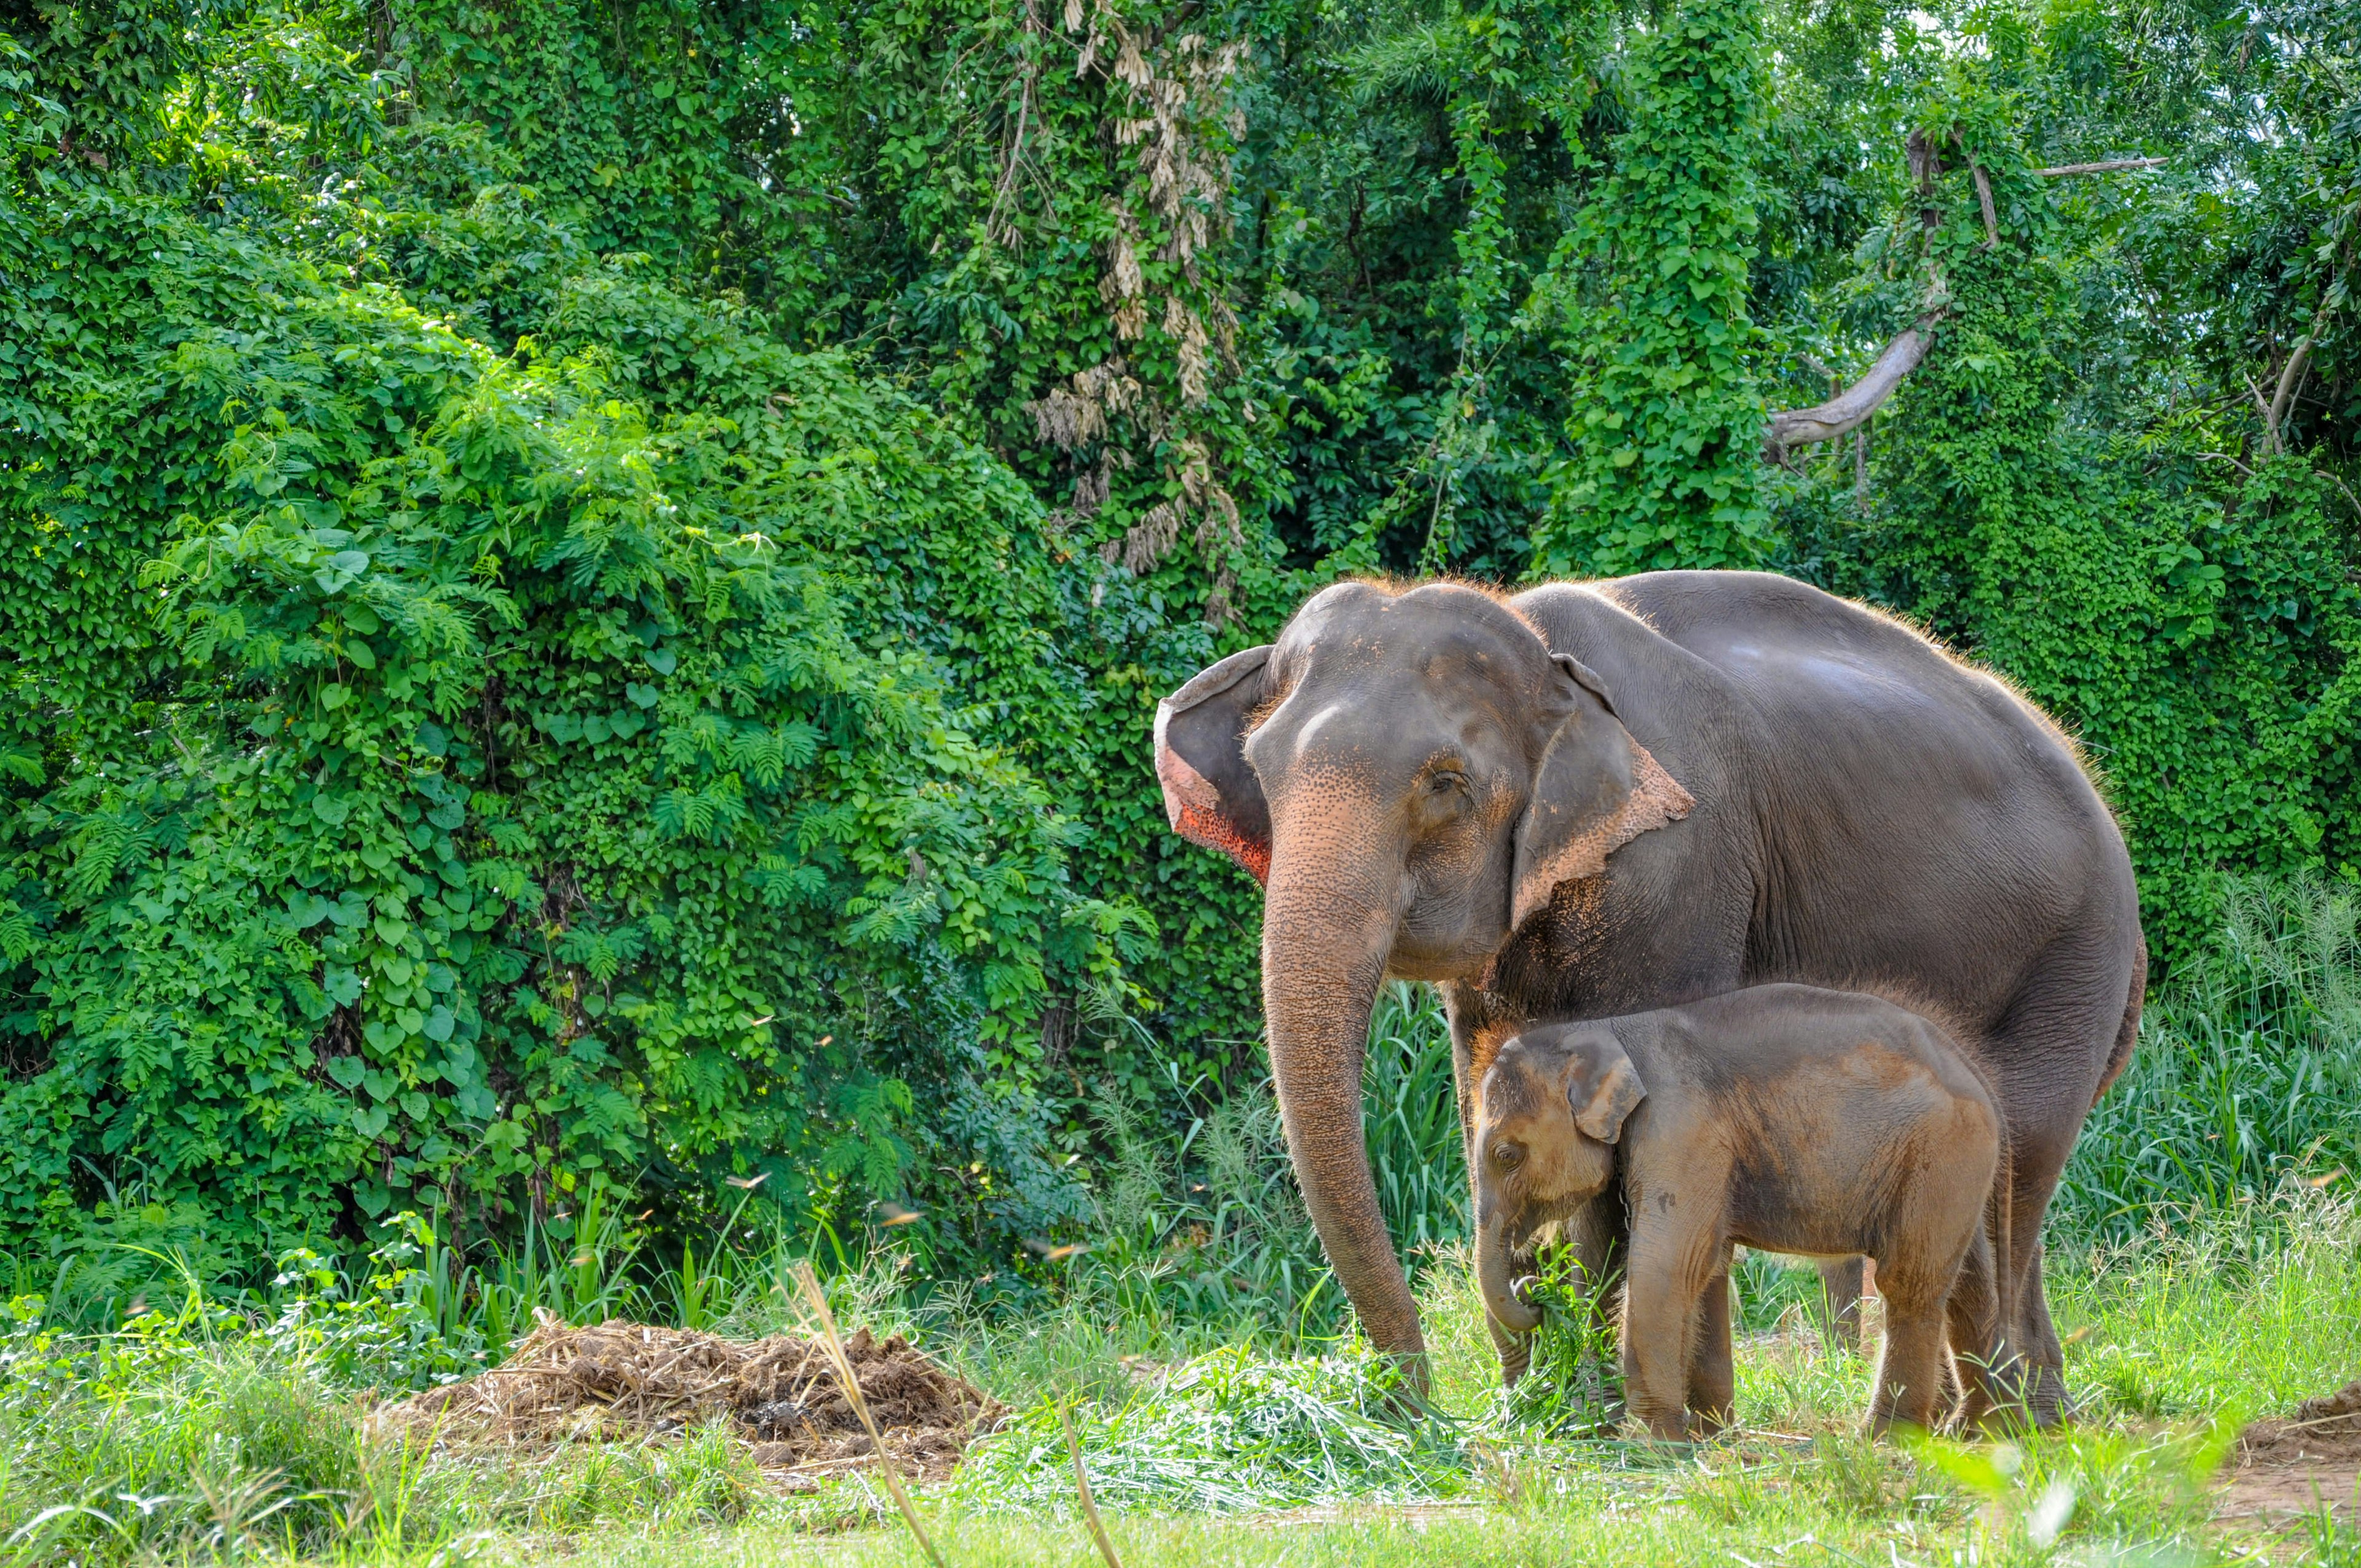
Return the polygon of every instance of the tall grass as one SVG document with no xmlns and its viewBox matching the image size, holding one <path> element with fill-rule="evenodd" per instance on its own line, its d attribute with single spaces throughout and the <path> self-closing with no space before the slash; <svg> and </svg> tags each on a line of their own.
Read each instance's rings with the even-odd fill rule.
<svg viewBox="0 0 2361 1568">
<path fill-rule="evenodd" d="M 1098 1223 L 1069 1273 L 1079 1288 L 1116 1294 L 1128 1309 L 1184 1322 L 1229 1325 L 1285 1343 L 1337 1332 L 1345 1308 L 1297 1190 L 1273 1091 L 1264 1079 L 1218 1095 L 1183 1126 L 1154 1126 L 1138 1109 L 1116 1103 L 1104 1115 L 1110 1157 L 1100 1166 Z M 1398 981 L 1382 990 L 1374 1011 L 1364 1071 L 1364 1122 L 1381 1207 L 1412 1275 L 1467 1235 L 1467 1189 L 1445 1019 L 1432 990 Z"/>
<path fill-rule="evenodd" d="M 2262 1205 L 2287 1180 L 2349 1182 L 2361 1175 L 2361 890 L 2312 878 L 2231 883 L 2218 947 L 2150 997 L 2136 1053 L 2118 1082 L 2093 1110 L 2054 1201 L 2049 1235 L 2068 1245 L 2120 1242 L 2151 1230 Z"/>
</svg>

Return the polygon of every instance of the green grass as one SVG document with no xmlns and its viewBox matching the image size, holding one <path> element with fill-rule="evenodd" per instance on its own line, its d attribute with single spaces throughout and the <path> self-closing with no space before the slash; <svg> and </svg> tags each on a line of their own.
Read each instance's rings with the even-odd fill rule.
<svg viewBox="0 0 2361 1568">
<path fill-rule="evenodd" d="M 1872 1368 L 1816 1327 L 1817 1275 L 1768 1256 L 1739 1262 L 1739 1431 L 1691 1451 L 1588 1437 L 1562 1401 L 1504 1396 L 1465 1259 L 1466 1196 L 1441 1012 L 1421 988 L 1389 987 L 1374 1021 L 1365 1102 L 1382 1202 L 1411 1263 L 1435 1359 L 1433 1405 L 1417 1410 L 1355 1343 L 1294 1190 L 1268 1089 L 1255 1085 L 1169 1125 L 1140 1106 L 1114 1106 L 1102 1127 L 1088 1249 L 1032 1277 L 1018 1310 L 961 1279 L 924 1279 L 887 1232 L 838 1255 L 827 1288 L 841 1321 L 910 1334 L 1015 1412 L 922 1507 L 957 1564 L 1089 1560 L 1059 1415 L 1070 1413 L 1124 1563 L 1963 1563 L 2231 1560 L 2260 1541 L 2274 1560 L 2361 1564 L 2349 1517 L 2248 1540 L 2213 1523 L 2203 1476 L 2229 1430 L 2361 1375 L 2361 1025 L 2353 894 L 2302 883 L 2235 889 L 2221 953 L 2156 997 L 2132 1069 L 2092 1118 L 2048 1226 L 2048 1287 L 2081 1413 L 2072 1430 L 1997 1447 L 1871 1445 L 1857 1432 Z M 559 1561 L 592 1565 L 918 1561 L 881 1492 L 859 1475 L 805 1497 L 776 1497 L 724 1434 L 487 1459 L 401 1446 L 368 1428 L 365 1391 L 412 1388 L 486 1365 L 541 1310 L 582 1321 L 620 1314 L 749 1336 L 796 1325 L 786 1269 L 817 1250 L 812 1238 L 744 1228 L 663 1251 L 591 1202 L 562 1238 L 530 1233 L 511 1251 L 460 1260 L 421 1222 L 364 1264 L 290 1255 L 270 1285 L 221 1289 L 165 1208 L 124 1204 L 125 1225 L 76 1255 L 14 1264 L 17 1293 L 0 1321 L 0 1565 L 302 1559 L 340 1563 Z"/>
<path fill-rule="evenodd" d="M 1197 1347 L 1166 1324 L 1109 1321 L 1085 1299 L 1015 1323 L 901 1310 L 885 1277 L 839 1280 L 836 1297 L 849 1316 L 920 1332 L 938 1354 L 1016 1408 L 1014 1421 L 920 1504 L 959 1563 L 1082 1561 L 1085 1551 L 1056 1407 L 1071 1408 L 1095 1488 L 1126 1562 L 2037 1562 L 2052 1554 L 2028 1533 L 2062 1487 L 2072 1504 L 2052 1547 L 2081 1552 L 2127 1545 L 2222 1553 L 2197 1475 L 2216 1421 L 2283 1408 L 2361 1369 L 2361 1212 L 2331 1193 L 2298 1189 L 2271 1220 L 2061 1258 L 2052 1288 L 2084 1418 L 2071 1431 L 2002 1450 L 1940 1445 L 1915 1453 L 1858 1436 L 1870 1365 L 1795 1321 L 1741 1347 L 1738 1436 L 1687 1451 L 1616 1441 L 1552 1441 L 1511 1420 L 1498 1391 L 1477 1299 L 1458 1268 L 1431 1268 L 1421 1290 L 1437 1357 L 1434 1409 L 1409 1420 L 1389 1410 L 1387 1377 L 1346 1343 L 1316 1357 Z M 0 1562 L 211 1561 L 290 1554 L 341 1563 L 557 1560 L 584 1564 L 916 1561 L 873 1485 L 856 1477 L 809 1497 L 774 1497 L 721 1434 L 486 1464 L 406 1450 L 369 1435 L 317 1340 L 251 1329 L 201 1310 L 99 1342 L 15 1338 L 0 1415 Z M 2338 1536 L 2320 1561 L 2347 1561 L 2352 1544 Z"/>
</svg>

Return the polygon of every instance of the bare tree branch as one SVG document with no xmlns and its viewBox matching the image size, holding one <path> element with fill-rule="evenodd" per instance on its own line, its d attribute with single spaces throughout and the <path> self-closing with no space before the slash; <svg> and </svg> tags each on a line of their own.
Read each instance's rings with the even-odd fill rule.
<svg viewBox="0 0 2361 1568">
<path fill-rule="evenodd" d="M 1995 207 L 1989 179 L 1971 151 L 1967 148 L 1959 127 L 1955 126 L 1950 136 L 1967 160 L 1977 193 L 1986 237 L 1982 249 L 1988 250 L 1994 248 L 1999 243 Z"/>
<path fill-rule="evenodd" d="M 1763 455 L 1764 461 L 1782 462 L 1788 448 L 1835 439 L 1861 428 L 1892 395 L 1905 378 L 1921 362 L 1933 338 L 1934 329 L 1948 313 L 1950 299 L 1938 279 L 1932 296 L 1916 322 L 1892 339 L 1874 363 L 1851 387 L 1839 390 L 1827 401 L 1810 408 L 1778 411 L 1770 415 Z"/>
<path fill-rule="evenodd" d="M 2264 411 L 2269 443 L 2274 452 L 2284 452 L 2283 424 L 2290 402 L 2313 346 L 2316 328 L 2300 340 L 2282 368 L 2273 398 Z"/>
<path fill-rule="evenodd" d="M 2168 158 L 2153 157 L 2048 167 L 2033 170 L 2037 177 L 2056 178 L 2144 170 L 2164 166 L 2170 161 Z"/>
<path fill-rule="evenodd" d="M 1971 170 L 1978 196 L 1986 236 L 1982 248 L 1988 250 L 1997 247 L 1999 239 L 1994 203 L 1989 180 L 1978 162 L 1971 155 L 1970 161 Z"/>
</svg>

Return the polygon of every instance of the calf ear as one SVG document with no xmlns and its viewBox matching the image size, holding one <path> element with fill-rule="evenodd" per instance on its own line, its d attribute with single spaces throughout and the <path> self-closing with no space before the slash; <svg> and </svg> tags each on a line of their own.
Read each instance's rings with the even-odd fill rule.
<svg viewBox="0 0 2361 1568">
<path fill-rule="evenodd" d="M 1567 1096 L 1578 1129 L 1599 1143 L 1611 1145 L 1618 1142 L 1623 1124 L 1646 1095 L 1646 1091 L 1627 1054 L 1609 1039 L 1599 1039 L 1575 1052 L 1567 1079 Z"/>
<path fill-rule="evenodd" d="M 1243 751 L 1246 718 L 1262 698 L 1268 645 L 1234 653 L 1204 670 L 1159 705 L 1154 729 L 1156 764 L 1170 827 L 1184 838 L 1228 854 L 1260 882 L 1267 882 L 1270 858 L 1270 822 L 1267 800 Z"/>
<path fill-rule="evenodd" d="M 1694 807 L 1694 799 L 1624 728 L 1599 677 L 1568 654 L 1555 655 L 1557 685 L 1543 721 L 1554 717 L 1526 810 L 1516 829 L 1510 930 L 1548 905 L 1557 885 L 1603 873 L 1608 855 L 1641 834 L 1681 819 Z"/>
</svg>

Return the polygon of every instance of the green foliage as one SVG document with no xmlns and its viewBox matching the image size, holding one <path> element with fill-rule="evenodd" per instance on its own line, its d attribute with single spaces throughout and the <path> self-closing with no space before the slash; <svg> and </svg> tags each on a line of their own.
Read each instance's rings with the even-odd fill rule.
<svg viewBox="0 0 2361 1568">
<path fill-rule="evenodd" d="M 2141 438 L 2090 429 L 2075 417 L 2064 345 L 2079 334 L 2078 270 L 2049 249 L 2061 220 L 2006 122 L 2016 111 L 2005 95 L 1971 92 L 1933 116 L 1960 136 L 1941 192 L 1943 222 L 1928 235 L 1929 266 L 1953 302 L 1938 351 L 1914 375 L 1890 433 L 1883 495 L 1845 550 L 1852 564 L 1838 578 L 1913 615 L 2016 680 L 2082 742 L 2122 817 L 2143 880 L 2151 943 L 2174 959 L 2193 952 L 2213 925 L 2216 868 L 2245 865 L 2278 872 L 2350 862 L 2361 836 L 2361 783 L 2348 735 L 2361 685 L 2361 597 L 2350 580 L 2355 535 L 2330 478 L 2293 456 L 2261 452 L 2248 464 L 2193 450 L 2187 434 L 2164 430 Z M 1992 184 L 2004 237 L 1988 245 L 1971 184 L 1978 166 Z"/>
<path fill-rule="evenodd" d="M 1550 514 L 1536 531 L 1529 577 L 1606 575 L 1660 568 L 1752 566 L 1768 553 L 1768 514 L 1761 498 L 1763 404 L 1744 369 L 1752 345 L 1748 275 L 1757 230 L 1755 161 L 1763 116 L 1759 20 L 1752 0 L 1689 0 L 1631 51 L 1627 89 L 1631 124 L 1612 143 L 1612 166 L 1563 245 L 1558 334 L 1570 367 L 1569 457 L 1554 475 Z"/>
<path fill-rule="evenodd" d="M 670 1264 L 741 1215 L 798 1249 L 862 1253 L 874 1201 L 916 1209 L 911 1266 L 1016 1299 L 1075 1275 L 1022 1241 L 1193 1260 L 1193 1230 L 1238 1240 L 1245 1288 L 1174 1264 L 1193 1321 L 1230 1297 L 1323 1324 L 1322 1272 L 1254 1103 L 1257 894 L 1241 872 L 1169 834 L 1145 751 L 1155 699 L 1344 570 L 1452 569 L 1488 580 L 1660 565 L 1772 565 L 1913 615 L 2026 685 L 2083 739 L 2129 822 L 2159 958 L 2197 962 L 2233 872 L 2345 873 L 2355 863 L 2351 21 L 2331 6 L 2244 19 L 2081 3 L 2040 9 L 1445 0 L 1183 10 L 1145 0 L 884 7 L 358 5 L 346 0 L 33 0 L 0 6 L 0 1237 L 54 1296 L 115 1312 L 145 1281 L 113 1239 L 247 1272 L 289 1245 L 356 1254 L 404 1207 L 431 1213 L 467 1294 L 596 1228 Z M 1762 409 L 1817 400 L 1940 294 L 1937 345 L 1858 448 L 1757 465 Z M 1386 1077 L 1387 1205 L 1412 1247 L 1458 1234 L 1455 1157 L 1433 1054 Z M 2037 167 L 2169 150 L 2160 173 L 2055 181 Z M 1200 1203 L 1180 1177 L 1219 1150 L 1236 1189 Z M 1911 130 L 1939 157 L 1922 191 L 1903 154 Z"/>
<path fill-rule="evenodd" d="M 23 335 L 13 395 L 51 414 L 13 427 L 5 616 L 12 647 L 57 651 L 6 665 L 14 805 L 0 827 L 12 1007 L 0 1204 L 16 1236 L 69 1228 L 94 1174 L 198 1201 L 239 1247 L 279 1247 L 414 1203 L 478 1231 L 526 1210 L 563 1231 L 571 1194 L 651 1180 L 694 1213 L 723 1173 L 764 1171 L 791 1213 L 910 1189 L 915 1169 L 972 1167 L 965 1246 L 1075 1212 L 1042 1146 L 1038 1024 L 1053 986 L 1126 996 L 1119 964 L 1153 929 L 1135 906 L 1078 896 L 1065 861 L 1077 832 L 1020 755 L 977 737 L 1019 712 L 1057 733 L 1089 700 L 1048 637 L 1062 590 L 1038 506 L 990 457 L 839 358 L 787 351 L 744 309 L 690 302 L 620 262 L 587 262 L 551 291 L 543 337 L 506 356 L 457 334 L 379 286 L 341 286 L 236 229 L 196 222 L 170 200 L 94 181 L 61 185 L 0 236 Z"/>
<path fill-rule="evenodd" d="M 2134 1058 L 2086 1124 L 2052 1209 L 2054 1228 L 2068 1238 L 2120 1241 L 2208 1215 L 2236 1214 L 2266 1203 L 2290 1182 L 2336 1185 L 2361 1172 L 2361 1124 L 2352 1110 L 2361 1100 L 2361 944 L 2356 943 L 2356 897 L 2349 889 L 2304 881 L 2284 886 L 2251 880 L 2232 885 L 2228 927 L 2191 973 L 2150 1003 Z"/>
<path fill-rule="evenodd" d="M 1387 1401 L 1400 1393 L 1400 1371 L 1369 1353 L 1276 1361 L 1226 1347 L 1173 1369 L 1114 1409 L 1093 1413 L 1082 1454 L 1100 1506 L 1127 1509 L 1178 1507 L 1211 1510 L 1286 1507 L 1340 1497 L 1445 1497 L 1466 1486 L 1467 1466 L 1459 1443 L 1444 1426 L 1408 1429 L 1389 1413 Z M 958 1494 L 973 1511 L 1036 1510 L 1062 1504 L 1073 1488 L 1057 1405 L 1046 1400 L 1021 1413 L 961 1470 Z"/>
</svg>

